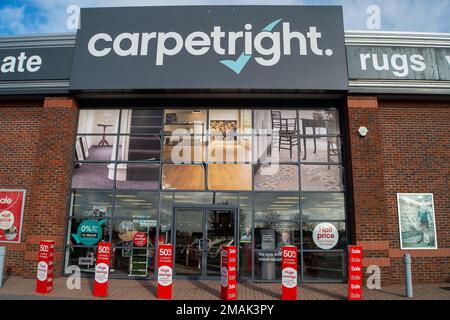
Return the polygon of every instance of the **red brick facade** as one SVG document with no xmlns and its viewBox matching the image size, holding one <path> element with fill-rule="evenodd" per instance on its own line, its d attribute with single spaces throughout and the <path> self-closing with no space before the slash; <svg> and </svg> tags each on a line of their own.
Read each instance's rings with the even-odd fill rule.
<svg viewBox="0 0 450 320">
<path fill-rule="evenodd" d="M 403 253 L 411 253 L 413 260 L 413 280 L 417 282 L 441 282 L 450 280 L 450 245 L 449 241 L 450 215 L 449 181 L 450 175 L 449 165 L 450 149 L 450 103 L 387 101 L 380 101 L 375 97 L 348 97 L 347 108 L 349 128 L 351 174 L 353 182 L 353 207 L 351 211 L 356 242 L 365 248 L 365 266 L 376 264 L 382 268 L 382 279 L 386 282 L 403 282 Z M 397 193 L 434 193 L 438 250 L 400 250 L 400 244 L 397 205 Z M 368 136 L 361 138 L 357 131 L 360 126 L 366 126 L 369 130 Z"/>
<path fill-rule="evenodd" d="M 382 268 L 383 283 L 403 281 L 402 255 L 406 252 L 400 249 L 396 194 L 400 192 L 411 193 L 422 192 L 433 193 L 435 202 L 438 250 L 409 250 L 413 257 L 413 276 L 415 281 L 434 282 L 450 280 L 450 200 L 449 193 L 450 129 L 450 103 L 385 101 L 380 101 L 375 97 L 350 96 L 347 100 L 345 110 L 348 129 L 347 143 L 349 166 L 351 203 L 349 223 L 353 242 L 364 246 L 365 267 L 375 264 Z M 33 277 L 35 273 L 37 246 L 40 240 L 47 238 L 57 240 L 56 275 L 60 274 L 67 216 L 73 146 L 76 130 L 77 107 L 75 102 L 68 98 L 48 98 L 43 101 L 16 103 L 0 102 L 0 174 L 1 188 L 27 189 L 27 195 L 21 244 L 7 245 L 6 269 L 8 273 Z M 363 138 L 358 135 L 359 126 L 366 126 L 370 132 Z"/>
<path fill-rule="evenodd" d="M 37 249 L 39 241 L 49 238 L 57 241 L 55 264 L 56 275 L 61 269 L 62 256 L 67 210 L 67 206 L 70 184 L 72 153 L 73 148 L 72 143 L 75 139 L 77 108 L 73 100 L 66 98 L 48 98 L 44 101 L 29 103 L 0 103 L 0 138 L 2 142 L 0 146 L 0 173 L 1 189 L 27 189 L 21 244 L 7 244 L 6 273 L 34 277 L 36 270 Z"/>
</svg>

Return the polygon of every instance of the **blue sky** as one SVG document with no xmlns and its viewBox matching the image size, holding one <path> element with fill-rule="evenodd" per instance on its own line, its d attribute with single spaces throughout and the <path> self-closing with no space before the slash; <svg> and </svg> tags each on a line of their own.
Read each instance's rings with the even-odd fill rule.
<svg viewBox="0 0 450 320">
<path fill-rule="evenodd" d="M 376 5 L 381 9 L 381 30 L 388 31 L 444 32 L 450 33 L 450 0 L 227 0 L 126 0 L 0 0 L 0 35 L 12 35 L 72 32 L 66 24 L 71 15 L 67 13 L 69 6 L 74 5 L 81 7 L 126 6 L 149 5 L 213 5 L 217 4 L 240 5 L 246 4 L 253 5 L 259 4 L 264 5 L 342 5 L 344 9 L 345 30 L 367 30 L 367 23 L 368 15 L 366 11 L 369 6 Z"/>
</svg>

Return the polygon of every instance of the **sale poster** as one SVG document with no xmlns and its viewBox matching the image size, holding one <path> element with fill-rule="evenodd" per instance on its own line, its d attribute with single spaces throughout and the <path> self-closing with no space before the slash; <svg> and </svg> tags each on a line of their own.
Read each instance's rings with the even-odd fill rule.
<svg viewBox="0 0 450 320">
<path fill-rule="evenodd" d="M 0 192 L 0 243 L 20 243 L 21 239 L 22 224 L 26 193 L 26 190 L 6 190 L 2 189 Z"/>
</svg>

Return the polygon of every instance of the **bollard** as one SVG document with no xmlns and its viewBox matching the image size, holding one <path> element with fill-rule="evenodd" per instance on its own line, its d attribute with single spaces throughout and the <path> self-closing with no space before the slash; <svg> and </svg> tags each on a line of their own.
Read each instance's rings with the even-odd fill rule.
<svg viewBox="0 0 450 320">
<path fill-rule="evenodd" d="M 2 288 L 3 281 L 3 277 L 4 263 L 6 252 L 6 247 L 0 247 L 0 288 Z"/>
<path fill-rule="evenodd" d="M 410 254 L 405 254 L 404 256 L 405 276 L 405 287 L 406 295 L 408 298 L 412 298 L 413 296 L 412 276 L 411 269 L 411 258 Z"/>
</svg>

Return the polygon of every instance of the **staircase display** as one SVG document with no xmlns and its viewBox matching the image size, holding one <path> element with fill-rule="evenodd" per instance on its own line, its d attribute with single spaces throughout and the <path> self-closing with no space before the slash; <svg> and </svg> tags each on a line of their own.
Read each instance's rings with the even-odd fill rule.
<svg viewBox="0 0 450 320">
<path fill-rule="evenodd" d="M 161 140 L 159 136 L 152 136 L 148 134 L 158 134 L 162 131 L 163 114 L 161 109 L 146 110 L 132 109 L 129 146 L 128 151 L 128 161 L 159 161 L 161 150 Z M 159 178 L 159 167 L 157 164 L 147 163 L 137 163 L 135 164 L 129 164 L 127 170 L 127 181 L 157 181 Z"/>
</svg>

